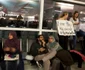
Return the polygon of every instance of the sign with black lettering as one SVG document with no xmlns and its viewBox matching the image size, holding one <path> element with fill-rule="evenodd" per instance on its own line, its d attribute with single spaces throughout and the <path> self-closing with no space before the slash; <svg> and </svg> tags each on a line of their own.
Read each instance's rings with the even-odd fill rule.
<svg viewBox="0 0 85 70">
<path fill-rule="evenodd" d="M 73 28 L 73 23 L 69 21 L 65 20 L 56 20 L 57 24 L 58 34 L 64 36 L 70 36 L 75 35 L 74 26 Z"/>
</svg>

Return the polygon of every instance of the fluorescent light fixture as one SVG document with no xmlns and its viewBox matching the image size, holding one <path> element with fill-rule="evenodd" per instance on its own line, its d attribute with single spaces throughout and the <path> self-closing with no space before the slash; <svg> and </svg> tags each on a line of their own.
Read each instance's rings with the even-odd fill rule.
<svg viewBox="0 0 85 70">
<path fill-rule="evenodd" d="M 73 1 L 75 0 L 70 0 L 72 1 Z M 65 0 L 68 1 L 69 1 L 69 0 Z"/>
<path fill-rule="evenodd" d="M 72 4 L 65 3 L 59 2 L 56 3 L 57 5 L 58 6 L 62 9 L 60 10 L 73 10 L 74 9 L 74 5 Z"/>
<path fill-rule="evenodd" d="M 84 14 L 85 16 L 85 12 L 84 11 L 80 11 L 80 14 Z"/>
<path fill-rule="evenodd" d="M 61 6 L 61 10 L 73 10 L 74 8 L 75 7 L 65 6 Z"/>
<path fill-rule="evenodd" d="M 72 3 L 78 4 L 85 5 L 85 2 L 74 0 L 63 0 L 61 1 Z"/>
<path fill-rule="evenodd" d="M 36 3 L 34 1 L 30 0 L 22 0 L 20 1 L 31 3 Z"/>
<path fill-rule="evenodd" d="M 63 12 L 60 10 L 55 10 L 55 12 Z"/>
<path fill-rule="evenodd" d="M 33 7 L 26 7 L 28 6 L 24 7 L 25 8 L 33 9 Z"/>
<path fill-rule="evenodd" d="M 14 18 L 9 18 L 10 20 L 14 20 Z"/>
<path fill-rule="evenodd" d="M 58 2 L 58 5 L 66 6 L 70 6 L 73 7 L 75 5 L 71 4 L 65 3 Z"/>
<path fill-rule="evenodd" d="M 35 20 L 35 16 L 28 16 L 28 21 L 34 21 Z"/>
</svg>

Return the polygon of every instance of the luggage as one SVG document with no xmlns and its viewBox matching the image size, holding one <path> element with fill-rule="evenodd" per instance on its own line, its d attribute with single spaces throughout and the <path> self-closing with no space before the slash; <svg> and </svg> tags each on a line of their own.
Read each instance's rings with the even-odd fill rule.
<svg viewBox="0 0 85 70">
<path fill-rule="evenodd" d="M 71 70 L 71 67 L 70 66 L 66 66 L 63 64 L 62 63 L 58 58 L 55 58 L 52 63 L 52 67 L 51 70 Z"/>
<path fill-rule="evenodd" d="M 69 51 L 61 49 L 61 51 L 60 49 L 57 53 L 57 58 L 59 58 L 62 63 L 67 66 L 69 66 L 73 64 L 74 62 L 74 61 Z"/>
</svg>

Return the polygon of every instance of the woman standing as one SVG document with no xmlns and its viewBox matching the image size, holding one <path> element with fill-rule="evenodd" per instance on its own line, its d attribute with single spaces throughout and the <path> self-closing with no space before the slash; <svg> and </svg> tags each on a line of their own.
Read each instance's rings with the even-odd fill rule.
<svg viewBox="0 0 85 70">
<path fill-rule="evenodd" d="M 59 35 L 59 43 L 62 48 L 66 50 L 68 50 L 68 36 L 63 36 Z M 68 16 L 68 12 L 63 12 L 58 20 L 67 20 Z"/>
<path fill-rule="evenodd" d="M 78 11 L 75 11 L 73 14 L 73 15 L 70 19 L 71 22 L 73 23 L 75 32 L 77 34 L 77 33 L 79 30 L 79 21 L 78 17 L 79 15 Z M 73 46 L 74 47 L 70 46 L 71 49 L 75 49 L 76 45 L 76 35 L 74 36 L 73 37 Z"/>
</svg>

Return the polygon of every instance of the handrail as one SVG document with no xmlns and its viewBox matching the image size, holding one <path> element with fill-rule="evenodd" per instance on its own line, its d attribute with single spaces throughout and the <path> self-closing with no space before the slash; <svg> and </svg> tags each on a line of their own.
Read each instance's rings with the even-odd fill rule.
<svg viewBox="0 0 85 70">
<path fill-rule="evenodd" d="M 0 30 L 11 30 L 22 31 L 39 31 L 39 29 L 29 28 L 23 28 L 25 27 L 21 28 L 17 28 L 7 27 L 0 27 Z"/>
<path fill-rule="evenodd" d="M 10 30 L 23 31 L 41 31 L 39 29 L 29 28 L 18 28 L 6 27 L 0 27 L 0 30 Z M 42 32 L 58 32 L 55 30 L 50 29 L 52 30 L 49 29 L 41 29 Z"/>
</svg>

